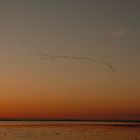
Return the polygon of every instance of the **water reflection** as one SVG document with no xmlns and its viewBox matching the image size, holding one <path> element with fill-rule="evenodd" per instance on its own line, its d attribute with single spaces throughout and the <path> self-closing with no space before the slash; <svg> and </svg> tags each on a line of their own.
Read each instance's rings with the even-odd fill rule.
<svg viewBox="0 0 140 140">
<path fill-rule="evenodd" d="M 120 122 L 115 123 L 105 122 L 106 123 L 100 122 L 50 122 L 0 122 L 0 140 L 23 140 L 27 139 L 32 140 L 47 140 L 45 139 L 52 140 L 140 140 L 140 124 L 138 123 L 118 123 Z"/>
</svg>

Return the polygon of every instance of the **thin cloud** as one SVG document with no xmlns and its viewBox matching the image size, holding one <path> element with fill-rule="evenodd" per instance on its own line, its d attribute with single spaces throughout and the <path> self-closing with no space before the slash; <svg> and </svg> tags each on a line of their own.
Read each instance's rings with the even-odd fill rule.
<svg viewBox="0 0 140 140">
<path fill-rule="evenodd" d="M 112 30 L 111 36 L 115 38 L 127 36 L 130 32 L 132 29 L 127 27 L 123 27 L 125 28 L 120 28 L 113 31 Z"/>
</svg>

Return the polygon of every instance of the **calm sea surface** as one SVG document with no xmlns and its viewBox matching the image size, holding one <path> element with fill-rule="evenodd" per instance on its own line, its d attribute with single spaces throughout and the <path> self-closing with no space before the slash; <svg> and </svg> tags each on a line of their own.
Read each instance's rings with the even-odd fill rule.
<svg viewBox="0 0 140 140">
<path fill-rule="evenodd" d="M 140 140 L 140 123 L 130 122 L 66 122 L 60 121 L 59 122 L 53 121 L 55 122 L 49 121 L 11 121 L 13 122 L 7 121 L 0 121 L 0 140 Z"/>
</svg>

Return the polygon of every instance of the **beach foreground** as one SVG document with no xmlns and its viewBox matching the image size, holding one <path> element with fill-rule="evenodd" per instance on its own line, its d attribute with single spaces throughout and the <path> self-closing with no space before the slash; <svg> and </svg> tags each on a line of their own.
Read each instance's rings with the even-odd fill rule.
<svg viewBox="0 0 140 140">
<path fill-rule="evenodd" d="M 13 122 L 0 122 L 0 140 L 140 140 L 140 124 L 138 123 L 134 123 L 106 122 L 48 122 L 44 121 L 38 122 L 24 122 L 15 121 Z"/>
</svg>

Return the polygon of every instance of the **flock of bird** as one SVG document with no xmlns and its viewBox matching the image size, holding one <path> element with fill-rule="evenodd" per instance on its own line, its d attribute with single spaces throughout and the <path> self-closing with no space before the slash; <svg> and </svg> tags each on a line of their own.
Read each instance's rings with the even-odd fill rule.
<svg viewBox="0 0 140 140">
<path fill-rule="evenodd" d="M 55 60 L 56 61 L 61 59 L 65 61 L 69 60 L 70 61 L 75 61 L 84 62 L 88 62 L 96 64 L 100 64 L 104 66 L 105 68 L 104 70 L 98 69 L 100 70 L 93 70 L 95 69 L 87 70 L 80 70 L 79 72 L 87 73 L 92 72 L 98 72 L 111 73 L 115 73 L 116 71 L 116 70 L 110 63 L 103 61 L 98 61 L 98 60 L 87 57 L 75 56 L 59 55 L 55 56 L 57 55 L 48 55 L 50 54 L 43 52 L 45 51 L 35 51 L 32 49 L 31 55 L 39 57 L 40 60 L 44 60 L 49 61 Z M 28 44 L 24 44 L 24 46 L 26 45 Z M 61 67 L 60 65 L 59 67 Z"/>
</svg>

